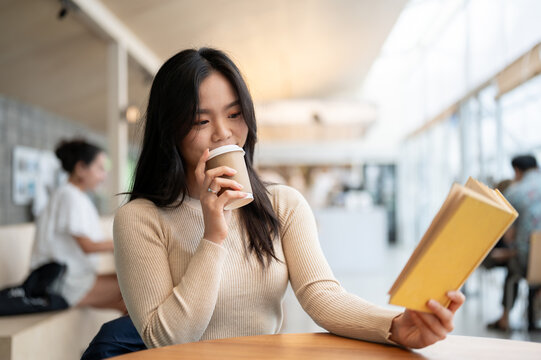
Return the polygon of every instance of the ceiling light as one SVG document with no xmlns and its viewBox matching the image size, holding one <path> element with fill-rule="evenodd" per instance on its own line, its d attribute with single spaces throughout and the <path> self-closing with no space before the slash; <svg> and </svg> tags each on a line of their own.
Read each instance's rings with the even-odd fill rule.
<svg viewBox="0 0 541 360">
<path fill-rule="evenodd" d="M 125 117 L 128 123 L 136 123 L 140 118 L 141 114 L 139 109 L 137 106 L 131 105 L 132 106 L 128 106 L 125 112 Z"/>
</svg>

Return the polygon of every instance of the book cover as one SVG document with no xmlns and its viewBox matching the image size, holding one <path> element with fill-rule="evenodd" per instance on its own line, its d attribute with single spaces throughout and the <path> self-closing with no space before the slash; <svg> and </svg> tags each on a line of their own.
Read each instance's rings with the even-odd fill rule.
<svg viewBox="0 0 541 360">
<path fill-rule="evenodd" d="M 450 301 L 446 295 L 447 291 L 459 289 L 513 222 L 518 214 L 499 192 L 491 189 L 471 178 L 465 186 L 454 184 L 442 206 L 404 268 L 389 292 L 391 304 L 426 312 L 431 311 L 425 306 L 428 299 L 434 299 L 446 307 Z"/>
</svg>

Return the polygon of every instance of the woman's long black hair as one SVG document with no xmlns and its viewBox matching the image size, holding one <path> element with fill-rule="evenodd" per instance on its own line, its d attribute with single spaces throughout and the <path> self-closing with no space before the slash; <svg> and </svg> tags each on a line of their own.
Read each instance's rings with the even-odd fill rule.
<svg viewBox="0 0 541 360">
<path fill-rule="evenodd" d="M 199 89 L 201 82 L 215 70 L 225 76 L 237 92 L 244 120 L 248 128 L 247 140 L 244 145 L 245 159 L 253 191 L 254 201 L 239 209 L 249 238 L 249 250 L 255 253 L 259 262 L 263 265 L 276 258 L 272 240 L 278 235 L 280 226 L 277 216 L 274 211 L 265 186 L 253 168 L 254 147 L 257 141 L 255 113 L 252 98 L 238 68 L 227 55 L 217 49 L 202 48 L 198 50 L 191 49 L 182 51 L 165 62 L 156 75 L 151 88 L 146 116 L 146 122 L 141 153 L 136 167 L 133 185 L 129 200 L 144 198 L 149 200 L 159 207 L 175 207 L 180 206 L 188 194 L 186 166 L 179 148 L 182 140 L 191 131 L 199 104 Z"/>
</svg>

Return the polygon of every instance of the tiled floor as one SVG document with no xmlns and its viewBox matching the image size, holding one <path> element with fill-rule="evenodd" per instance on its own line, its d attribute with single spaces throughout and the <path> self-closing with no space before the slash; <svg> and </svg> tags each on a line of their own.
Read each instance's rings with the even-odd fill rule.
<svg viewBox="0 0 541 360">
<path fill-rule="evenodd" d="M 486 329 L 486 324 L 494 320 L 501 314 L 501 289 L 505 275 L 503 268 L 489 271 L 476 271 L 469 279 L 464 290 L 467 296 L 467 300 L 463 307 L 457 312 L 455 319 L 455 329 L 453 334 L 461 335 L 506 338 L 518 340 L 541 342 L 541 332 L 526 332 L 525 307 L 527 288 L 526 283 L 520 284 L 519 297 L 510 317 L 511 325 L 514 330 L 509 332 L 492 331 Z M 390 247 L 385 250 L 383 258 L 376 262 L 371 258 L 371 263 L 378 263 L 358 273 L 334 273 L 344 287 L 349 291 L 379 305 L 391 307 L 387 304 L 388 300 L 387 292 L 407 260 L 412 250 L 395 247 Z M 302 309 L 289 288 L 284 303 L 285 318 L 282 333 L 324 331 L 314 323 Z M 360 255 L 360 261 L 364 260 Z"/>
</svg>

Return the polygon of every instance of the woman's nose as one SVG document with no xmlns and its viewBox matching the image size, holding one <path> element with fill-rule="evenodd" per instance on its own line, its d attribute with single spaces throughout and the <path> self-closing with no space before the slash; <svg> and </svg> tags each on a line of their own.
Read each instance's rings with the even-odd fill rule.
<svg viewBox="0 0 541 360">
<path fill-rule="evenodd" d="M 232 132 L 228 125 L 227 127 L 227 122 L 222 120 L 218 121 L 215 121 L 214 125 L 214 131 L 212 141 L 217 142 L 225 140 L 232 136 Z"/>
</svg>

